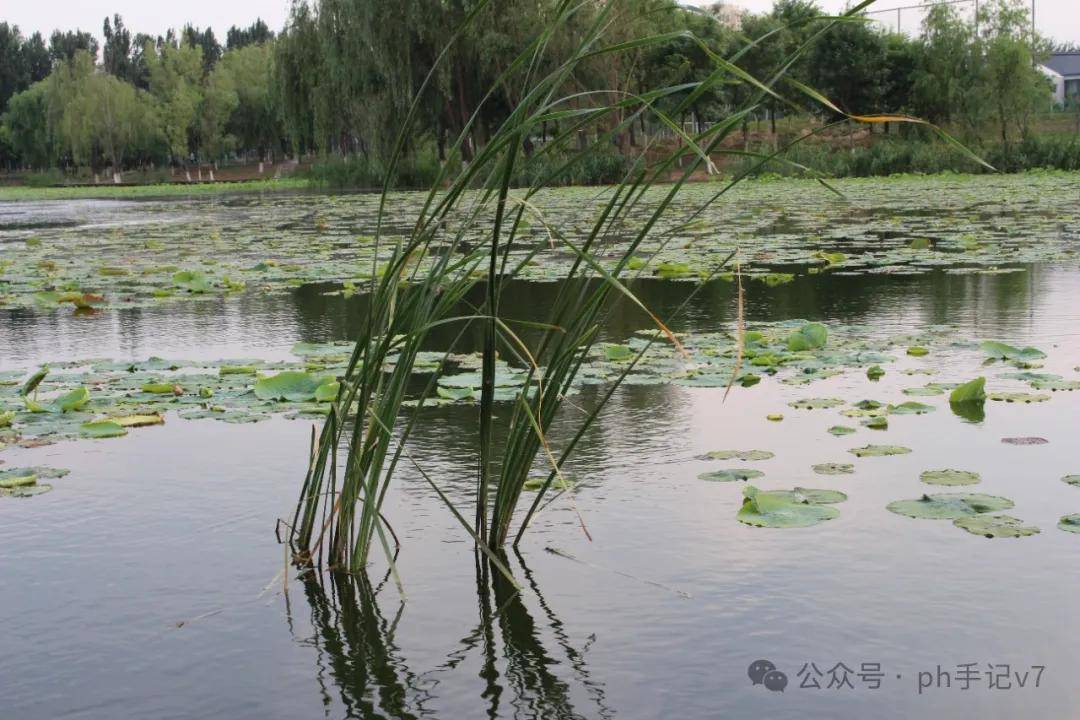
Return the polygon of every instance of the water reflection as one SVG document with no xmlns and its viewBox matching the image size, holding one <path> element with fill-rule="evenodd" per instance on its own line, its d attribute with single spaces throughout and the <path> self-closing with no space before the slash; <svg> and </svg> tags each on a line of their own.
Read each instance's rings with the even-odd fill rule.
<svg viewBox="0 0 1080 720">
<path fill-rule="evenodd" d="M 506 568 L 515 567 L 521 590 L 484 558 L 475 563 L 477 625 L 459 640 L 456 647 L 438 666 L 421 673 L 411 667 L 394 638 L 405 605 L 385 577 L 377 586 L 365 575 L 305 576 L 302 583 L 313 632 L 310 638 L 297 638 L 290 606 L 287 617 L 296 641 L 316 649 L 317 678 L 328 718 L 339 700 L 347 718 L 390 718 L 405 720 L 439 716 L 434 691 L 441 677 L 468 663 L 479 665 L 478 682 L 474 693 L 487 718 L 507 717 L 550 720 L 581 720 L 616 716 L 607 703 L 604 684 L 593 678 L 585 658 L 596 636 L 590 636 L 582 648 L 576 647 L 520 555 L 501 557 Z M 535 616 L 525 603 L 526 596 L 540 608 Z M 589 708 L 578 710 L 574 703 L 581 697 Z"/>
</svg>

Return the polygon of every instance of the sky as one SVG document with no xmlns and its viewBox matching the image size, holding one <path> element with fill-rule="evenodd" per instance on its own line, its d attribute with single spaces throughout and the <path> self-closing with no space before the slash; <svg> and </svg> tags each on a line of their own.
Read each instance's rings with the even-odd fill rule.
<svg viewBox="0 0 1080 720">
<path fill-rule="evenodd" d="M 178 28 L 188 23 L 201 27 L 211 26 L 221 42 L 230 25 L 247 26 L 259 16 L 275 31 L 281 29 L 287 15 L 289 0 L 188 0 L 165 2 L 152 0 L 6 0 L 4 9 L 0 9 L 0 20 L 18 25 L 25 35 L 40 31 L 47 36 L 55 28 L 88 30 L 100 38 L 104 16 L 119 12 L 130 31 L 158 35 L 171 27 Z M 1080 42 L 1080 0 L 1036 0 L 1036 24 L 1041 32 L 1058 41 Z M 917 32 L 921 18 L 921 10 L 904 10 L 901 14 L 901 28 L 906 32 Z M 877 0 L 870 10 L 880 10 L 920 4 L 921 0 Z M 768 10 L 773 0 L 733 0 L 735 4 L 755 12 Z M 838 12 L 847 5 L 847 0 L 818 0 L 818 5 L 827 12 Z M 895 12 L 875 14 L 895 29 L 897 20 Z M 683 0 L 697 5 L 708 4 L 708 0 Z"/>
</svg>

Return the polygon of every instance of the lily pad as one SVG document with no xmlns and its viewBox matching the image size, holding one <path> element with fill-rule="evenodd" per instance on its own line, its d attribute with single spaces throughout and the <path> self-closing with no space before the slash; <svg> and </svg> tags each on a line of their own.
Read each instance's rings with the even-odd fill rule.
<svg viewBox="0 0 1080 720">
<path fill-rule="evenodd" d="M 951 393 L 949 399 L 951 404 L 977 403 L 986 400 L 985 385 L 985 377 L 980 376 L 955 388 Z"/>
<path fill-rule="evenodd" d="M 536 491 L 540 490 L 544 485 L 547 480 L 547 476 L 536 476 L 527 478 L 523 485 L 524 490 Z M 549 489 L 554 490 L 569 490 L 574 487 L 574 483 L 571 479 L 564 476 L 556 476 L 552 481 Z"/>
<path fill-rule="evenodd" d="M 80 429 L 80 433 L 83 437 L 95 439 L 100 439 L 118 437 L 126 435 L 127 431 L 123 426 L 116 422 L 109 420 L 87 422 L 82 424 Z"/>
<path fill-rule="evenodd" d="M 830 475 L 851 474 L 855 472 L 854 465 L 847 463 L 833 463 L 822 463 L 813 465 L 812 468 L 815 473 L 823 475 Z"/>
<path fill-rule="evenodd" d="M 828 432 L 835 436 L 842 436 L 852 434 L 856 432 L 857 429 L 846 426 L 836 425 L 829 428 Z"/>
<path fill-rule="evenodd" d="M 830 505 L 815 503 L 816 498 L 812 495 L 801 493 L 796 495 L 798 491 L 779 491 L 769 492 L 761 491 L 753 486 L 747 486 L 743 492 L 744 498 L 743 503 L 736 516 L 739 522 L 756 527 L 783 528 L 809 527 L 839 516 L 839 511 Z"/>
<path fill-rule="evenodd" d="M 787 349 L 794 352 L 800 352 L 809 350 L 820 349 L 826 345 L 828 337 L 828 331 L 826 327 L 820 323 L 808 323 L 801 328 L 790 335 L 787 341 Z"/>
<path fill-rule="evenodd" d="M 877 445 L 871 444 L 862 447 L 849 449 L 849 452 L 859 457 L 877 457 L 898 455 L 911 453 L 911 449 L 906 447 L 894 445 Z"/>
<path fill-rule="evenodd" d="M 727 482 L 744 481 L 764 476 L 763 472 L 758 470 L 749 468 L 745 469 L 733 468 L 704 473 L 698 475 L 698 479 L 716 482 Z"/>
<path fill-rule="evenodd" d="M 320 386 L 336 382 L 333 377 L 317 376 L 301 371 L 285 371 L 275 375 L 261 378 L 254 384 L 254 394 L 261 400 L 304 402 L 315 399 Z"/>
<path fill-rule="evenodd" d="M 977 472 L 951 469 L 944 469 L 942 470 L 928 470 L 921 473 L 920 478 L 923 483 L 935 485 L 952 486 L 970 485 L 977 484 L 980 480 L 980 476 Z"/>
<path fill-rule="evenodd" d="M 88 389 L 84 387 L 80 387 L 63 394 L 46 403 L 40 403 L 28 397 L 25 400 L 26 406 L 31 412 L 38 413 L 42 412 L 60 414 L 79 410 L 89 401 L 90 395 Z"/>
<path fill-rule="evenodd" d="M 758 450 L 722 450 L 707 452 L 704 458 L 714 460 L 727 460 L 760 461 L 767 460 L 772 458 L 776 455 L 770 451 Z"/>
<path fill-rule="evenodd" d="M 890 405 L 889 410 L 890 414 L 902 415 L 913 414 L 922 415 L 934 411 L 934 407 L 929 405 L 913 401 L 908 401 L 897 405 Z"/>
<path fill-rule="evenodd" d="M 1011 360 L 1018 360 L 1026 362 L 1030 362 L 1045 359 L 1046 355 L 1042 351 L 1032 347 L 1018 348 L 1014 346 L 995 341 L 985 341 L 980 344 L 980 348 L 988 358 Z"/>
<path fill-rule="evenodd" d="M 1080 533 L 1080 514 L 1070 514 L 1062 517 L 1057 526 L 1060 529 L 1069 532 L 1076 533 Z"/>
<path fill-rule="evenodd" d="M 1041 531 L 1036 527 L 1024 525 L 1023 520 L 1007 515 L 976 515 L 958 518 L 953 521 L 954 525 L 971 533 L 989 538 L 1012 538 L 1028 536 L 1037 534 Z"/>
<path fill-rule="evenodd" d="M 845 404 L 844 400 L 837 398 L 808 398 L 790 402 L 788 406 L 798 409 L 805 409 L 809 410 L 818 409 L 826 409 L 836 407 Z"/>
<path fill-rule="evenodd" d="M 164 424 L 165 420 L 163 416 L 159 414 L 142 414 L 140 415 L 132 415 L 107 418 L 111 421 L 124 428 L 133 428 L 160 425 Z"/>
<path fill-rule="evenodd" d="M 885 370 L 878 365 L 874 365 L 867 369 L 866 374 L 869 380 L 875 381 L 881 378 L 886 374 Z"/>
<path fill-rule="evenodd" d="M 915 357 L 920 357 L 928 355 L 930 351 L 928 348 L 921 346 L 912 346 L 907 348 L 907 355 Z"/>
<path fill-rule="evenodd" d="M 945 494 L 925 494 L 917 499 L 895 501 L 888 504 L 887 509 L 893 513 L 919 519 L 954 519 L 1013 508 L 1013 502 L 1007 498 L 977 493 L 947 493 Z"/>
<path fill-rule="evenodd" d="M 1075 487 L 1080 487 L 1080 475 L 1073 474 L 1062 477 L 1062 481 L 1066 483 Z"/>
<path fill-rule="evenodd" d="M 1000 401 L 1012 403 L 1027 403 L 1044 402 L 1050 400 L 1050 395 L 1043 394 L 1016 392 L 996 392 L 987 394 L 988 398 L 993 401 Z"/>
<path fill-rule="evenodd" d="M 208 292 L 212 290 L 213 286 L 209 279 L 204 272 L 197 270 L 183 270 L 175 273 L 172 277 L 173 284 L 177 287 L 193 293 L 199 294 Z"/>
</svg>

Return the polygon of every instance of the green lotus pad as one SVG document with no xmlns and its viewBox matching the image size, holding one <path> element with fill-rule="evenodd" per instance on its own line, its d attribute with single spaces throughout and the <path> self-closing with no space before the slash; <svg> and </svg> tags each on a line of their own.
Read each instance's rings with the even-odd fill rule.
<svg viewBox="0 0 1080 720">
<path fill-rule="evenodd" d="M 45 403 L 41 403 L 28 397 L 24 399 L 27 409 L 34 413 L 49 413 L 60 414 L 79 410 L 89 401 L 90 397 L 88 389 L 84 387 L 80 387 L 62 394 Z"/>
<path fill-rule="evenodd" d="M 1080 475 L 1073 474 L 1062 477 L 1062 481 L 1066 483 L 1075 487 L 1080 487 Z"/>
<path fill-rule="evenodd" d="M 787 349 L 794 352 L 799 352 L 823 348 L 827 344 L 828 332 L 826 327 L 819 323 L 807 323 L 788 337 L 787 344 Z"/>
<path fill-rule="evenodd" d="M 978 403 L 986 400 L 985 383 L 985 377 L 979 377 L 956 387 L 951 393 L 949 399 L 952 404 Z"/>
<path fill-rule="evenodd" d="M 1069 532 L 1076 533 L 1080 533 L 1080 514 L 1070 514 L 1062 517 L 1057 526 L 1060 529 Z"/>
<path fill-rule="evenodd" d="M 914 357 L 920 357 L 928 355 L 930 351 L 928 348 L 921 346 L 912 346 L 906 349 L 907 354 Z"/>
<path fill-rule="evenodd" d="M 1041 531 L 1036 527 L 1024 525 L 1023 520 L 1007 515 L 974 515 L 953 520 L 954 525 L 971 533 L 989 538 L 1012 538 L 1028 536 L 1037 534 Z"/>
<path fill-rule="evenodd" d="M 988 358 L 1016 361 L 1031 362 L 1041 360 L 1047 358 L 1044 352 L 1032 347 L 1018 348 L 1014 346 L 995 341 L 985 341 L 980 344 L 980 348 Z"/>
<path fill-rule="evenodd" d="M 261 400 L 304 402 L 316 399 L 320 386 L 337 382 L 333 376 L 317 376 L 303 371 L 285 371 L 275 375 L 261 378 L 254 385 L 254 394 Z"/>
<path fill-rule="evenodd" d="M 770 459 L 776 456 L 771 451 L 757 450 L 722 450 L 707 452 L 703 459 L 718 460 L 762 461 Z"/>
<path fill-rule="evenodd" d="M 836 407 L 845 404 L 844 400 L 837 398 L 810 398 L 789 402 L 789 406 L 798 409 L 805 409 L 809 410 L 818 409 L 826 409 Z"/>
<path fill-rule="evenodd" d="M 790 491 L 761 491 L 753 486 L 746 486 L 743 491 L 744 499 L 736 517 L 739 522 L 756 527 L 783 528 L 809 527 L 839 516 L 839 511 L 828 504 L 846 500 L 845 494 L 836 491 L 796 488 Z"/>
<path fill-rule="evenodd" d="M 987 394 L 988 398 L 993 401 L 1000 401 L 1012 403 L 1027 403 L 1044 402 L 1050 400 L 1050 395 L 1046 394 L 1015 392 L 996 392 Z"/>
<path fill-rule="evenodd" d="M 1013 502 L 1007 498 L 977 493 L 947 493 L 930 495 L 926 494 L 917 499 L 900 500 L 889 503 L 886 508 L 893 513 L 919 519 L 955 519 L 969 516 L 1006 510 L 1013 507 Z"/>
<path fill-rule="evenodd" d="M 698 478 L 702 480 L 717 482 L 727 482 L 744 481 L 764 476 L 764 472 L 754 469 L 727 469 L 699 474 Z"/>
<path fill-rule="evenodd" d="M 855 472 L 854 465 L 846 463 L 820 463 L 812 466 L 813 471 L 818 474 L 828 475 L 851 474 Z"/>
<path fill-rule="evenodd" d="M 923 483 L 935 485 L 950 486 L 956 486 L 977 484 L 980 480 L 980 476 L 977 472 L 949 469 L 941 470 L 928 470 L 921 473 L 920 478 Z"/>
<path fill-rule="evenodd" d="M 571 479 L 564 476 L 556 476 L 552 481 L 549 489 L 556 490 L 569 490 L 574 487 L 574 483 Z M 527 479 L 523 484 L 524 489 L 532 491 L 538 491 L 543 487 L 547 480 L 547 476 L 535 476 Z"/>
<path fill-rule="evenodd" d="M 912 401 L 908 401 L 897 405 L 888 405 L 889 414 L 903 415 L 912 414 L 925 414 L 935 410 L 935 407 L 921 403 Z"/>
<path fill-rule="evenodd" d="M 902 446 L 890 445 L 874 445 L 872 444 L 861 447 L 853 448 L 847 451 L 859 457 L 879 457 L 906 454 L 910 453 L 911 449 Z"/>
<path fill-rule="evenodd" d="M 53 489 L 52 485 L 40 483 L 39 480 L 62 478 L 68 474 L 69 470 L 44 466 L 17 468 L 0 471 L 0 497 L 29 497 L 46 493 Z"/>
<path fill-rule="evenodd" d="M 837 425 L 829 428 L 828 432 L 835 436 L 842 436 L 852 434 L 856 432 L 856 429 L 847 426 Z"/>
<path fill-rule="evenodd" d="M 109 420 L 101 420 L 82 423 L 80 430 L 80 436 L 93 439 L 103 439 L 123 436 L 127 434 L 126 428 L 117 422 Z"/>
</svg>

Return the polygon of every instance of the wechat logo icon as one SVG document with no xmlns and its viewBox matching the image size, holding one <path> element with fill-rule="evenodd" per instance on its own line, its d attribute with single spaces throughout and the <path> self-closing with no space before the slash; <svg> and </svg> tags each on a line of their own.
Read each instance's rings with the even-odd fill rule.
<svg viewBox="0 0 1080 720">
<path fill-rule="evenodd" d="M 753 685 L 762 685 L 767 689 L 774 692 L 783 692 L 787 685 L 788 681 L 786 674 L 776 669 L 775 665 L 771 661 L 765 660 L 756 660 L 748 667 L 748 675 Z"/>
</svg>

